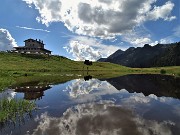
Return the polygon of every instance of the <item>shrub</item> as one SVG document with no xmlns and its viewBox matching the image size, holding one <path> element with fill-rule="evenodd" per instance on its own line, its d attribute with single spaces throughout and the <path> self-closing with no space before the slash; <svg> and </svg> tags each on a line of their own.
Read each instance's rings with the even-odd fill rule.
<svg viewBox="0 0 180 135">
<path fill-rule="evenodd" d="M 166 74 L 166 70 L 162 69 L 160 71 L 161 74 Z"/>
</svg>

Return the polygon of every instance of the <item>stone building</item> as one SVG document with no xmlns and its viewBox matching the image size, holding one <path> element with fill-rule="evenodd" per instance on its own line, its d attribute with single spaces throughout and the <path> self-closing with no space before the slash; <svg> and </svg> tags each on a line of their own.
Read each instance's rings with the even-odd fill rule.
<svg viewBox="0 0 180 135">
<path fill-rule="evenodd" d="M 37 39 L 35 40 L 30 38 L 30 39 L 25 40 L 24 43 L 25 41 L 25 46 L 19 47 L 14 47 L 15 51 L 14 49 L 13 52 L 21 53 L 34 54 L 45 54 L 50 55 L 51 53 L 51 51 L 44 48 L 44 44 L 45 45 L 40 39 L 38 41 Z"/>
</svg>

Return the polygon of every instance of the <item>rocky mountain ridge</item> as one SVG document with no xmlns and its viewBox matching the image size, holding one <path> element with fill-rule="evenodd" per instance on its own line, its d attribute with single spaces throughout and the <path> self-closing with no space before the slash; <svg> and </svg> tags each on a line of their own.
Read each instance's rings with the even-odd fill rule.
<svg viewBox="0 0 180 135">
<path fill-rule="evenodd" d="M 180 42 L 176 42 L 178 43 L 164 44 L 158 44 L 154 46 L 150 46 L 149 44 L 145 44 L 143 47 L 136 47 L 138 48 L 131 47 L 125 51 L 119 50 L 118 50 L 107 58 L 103 58 L 98 60 L 98 61 L 105 62 L 109 62 L 113 63 L 118 64 L 129 67 L 140 68 L 156 67 L 165 66 L 179 66 L 180 64 Z"/>
</svg>

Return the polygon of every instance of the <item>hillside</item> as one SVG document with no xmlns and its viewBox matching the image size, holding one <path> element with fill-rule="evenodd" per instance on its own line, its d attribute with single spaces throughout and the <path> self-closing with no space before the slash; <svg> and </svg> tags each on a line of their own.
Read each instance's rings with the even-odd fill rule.
<svg viewBox="0 0 180 135">
<path fill-rule="evenodd" d="M 52 72 L 71 71 L 79 71 L 83 70 L 83 66 L 86 71 L 87 66 L 82 63 L 84 62 L 79 62 L 71 60 L 62 56 L 52 56 L 42 55 L 24 54 L 10 53 L 6 53 L 0 52 L 0 70 L 3 71 L 17 71 L 36 72 Z M 126 67 L 117 65 L 115 64 L 107 63 L 103 63 L 97 62 L 90 66 L 89 65 L 89 70 L 97 70 L 95 71 L 102 70 L 100 71 L 106 70 L 110 70 L 114 69 L 115 70 L 122 69 L 126 69 Z"/>
<path fill-rule="evenodd" d="M 95 78 L 108 78 L 115 77 L 123 75 L 132 74 L 160 74 L 162 69 L 166 72 L 162 74 L 174 75 L 176 76 L 180 76 L 180 66 L 167 67 L 163 68 L 159 67 L 160 68 L 130 68 L 123 66 L 107 62 L 93 62 L 93 65 L 88 67 L 88 72 L 87 70 L 87 66 L 82 63 L 84 62 L 76 62 L 61 56 L 34 55 L 26 54 L 6 53 L 0 52 L 0 91 L 8 86 L 9 86 L 13 84 L 20 84 L 26 82 L 37 81 L 41 83 L 45 83 L 47 82 L 51 84 L 54 84 L 58 82 L 65 82 L 72 79 L 82 78 L 89 75 L 94 77 Z"/>
<path fill-rule="evenodd" d="M 53 72 L 57 74 L 57 73 L 68 72 L 78 72 L 87 71 L 87 67 L 88 67 L 88 71 L 96 72 L 100 74 L 108 73 L 111 74 L 116 74 L 121 73 L 125 74 L 138 73 L 160 73 L 161 67 L 157 68 L 143 68 L 145 69 L 139 68 L 131 68 L 107 62 L 93 62 L 92 66 L 89 66 L 85 65 L 83 61 L 74 61 L 62 56 L 56 56 L 50 55 L 52 56 L 44 55 L 23 54 L 12 53 L 8 53 L 0 52 L 0 70 L 1 78 L 3 74 L 10 73 L 14 74 L 19 73 L 51 73 Z M 167 70 L 166 74 L 179 74 L 180 72 L 180 66 L 175 66 L 171 67 L 162 68 Z M 178 48 L 174 48 L 171 52 L 175 51 L 179 52 Z M 169 53 L 169 56 L 167 59 L 171 57 L 170 56 L 175 57 L 171 55 L 174 53 Z M 129 51 L 131 51 L 130 48 Z M 166 58 L 165 56 L 164 59 Z"/>
<path fill-rule="evenodd" d="M 102 60 L 105 62 L 109 62 L 118 64 L 129 67 L 138 68 L 160 67 L 169 66 L 179 66 L 180 64 L 180 42 L 177 43 L 167 44 L 158 44 L 155 46 L 151 46 L 147 44 L 142 47 L 136 47 L 138 48 L 131 47 L 125 51 L 119 50 L 107 58 Z M 101 59 L 100 60 L 101 62 Z"/>
<path fill-rule="evenodd" d="M 128 70 L 128 68 L 114 64 L 108 63 L 103 63 L 99 62 L 93 63 L 93 65 L 88 67 L 89 69 L 87 72 L 87 66 L 82 63 L 84 62 L 77 62 L 66 58 L 62 56 L 54 56 L 40 55 L 24 54 L 10 53 L 0 52 L 0 91 L 9 86 L 13 84 L 20 84 L 26 82 L 36 81 L 41 83 L 45 83 L 47 82 L 51 84 L 68 81 L 72 79 L 82 78 L 87 75 L 91 75 L 94 77 L 110 77 L 115 75 L 116 76 L 120 74 L 127 74 Z M 120 73 L 116 72 L 119 71 Z"/>
</svg>

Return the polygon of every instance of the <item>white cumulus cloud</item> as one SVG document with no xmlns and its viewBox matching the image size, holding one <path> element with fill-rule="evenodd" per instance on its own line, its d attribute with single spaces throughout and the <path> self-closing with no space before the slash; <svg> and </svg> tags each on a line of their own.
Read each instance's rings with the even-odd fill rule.
<svg viewBox="0 0 180 135">
<path fill-rule="evenodd" d="M 86 59 L 94 61 L 100 59 L 98 58 L 107 57 L 119 49 L 120 49 L 119 47 L 112 45 L 107 45 L 103 44 L 101 40 L 98 40 L 94 38 L 90 38 L 82 36 L 77 36 L 79 37 L 75 37 L 70 40 L 68 45 L 64 47 L 67 51 L 68 52 L 72 54 L 75 60 L 82 61 Z"/>
<path fill-rule="evenodd" d="M 0 28 L 0 51 L 4 51 L 11 50 L 14 48 L 12 47 L 17 47 L 17 42 L 16 44 L 15 40 L 11 35 L 8 30 Z"/>
<path fill-rule="evenodd" d="M 76 0 L 72 1 L 62 0 L 23 0 L 30 6 L 34 5 L 37 10 L 39 11 L 39 15 L 36 19 L 40 22 L 48 26 L 51 22 L 63 22 L 66 27 L 71 31 L 81 35 L 85 35 L 90 36 L 104 38 L 112 38 L 118 35 L 122 35 L 133 30 L 137 26 L 149 20 L 154 21 L 161 19 L 165 21 L 171 21 L 177 17 L 171 15 L 174 5 L 171 1 L 169 1 L 160 6 L 153 5 L 156 4 L 157 0 L 85 0 L 87 1 L 81 0 Z"/>
<path fill-rule="evenodd" d="M 128 42 L 135 47 L 143 47 L 145 43 L 146 44 L 151 44 L 152 42 L 151 37 L 150 39 L 149 35 L 143 36 L 139 36 L 132 34 L 130 34 L 123 37 L 123 39 L 127 42 Z"/>
<path fill-rule="evenodd" d="M 164 5 L 159 7 L 155 6 L 154 9 L 147 14 L 147 19 L 152 20 L 156 20 L 161 18 L 165 20 L 170 21 L 174 19 L 176 19 L 176 18 L 175 16 L 171 16 L 170 14 L 173 9 L 174 5 L 171 1 L 169 1 L 164 4 Z"/>
</svg>

